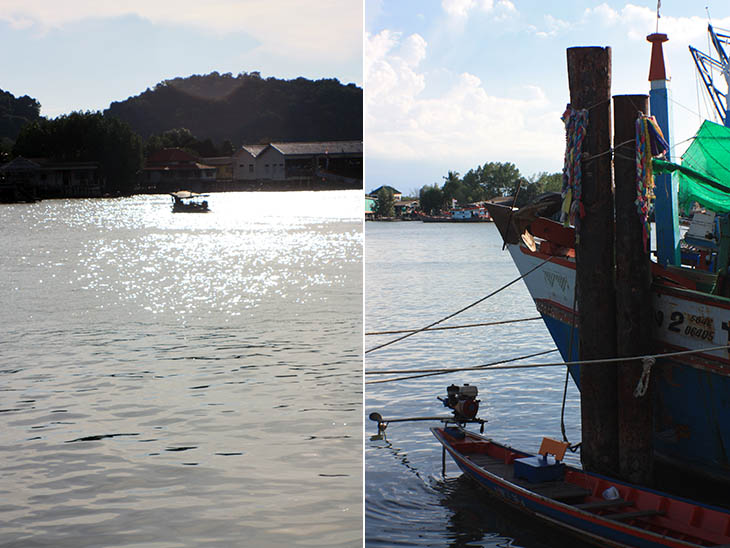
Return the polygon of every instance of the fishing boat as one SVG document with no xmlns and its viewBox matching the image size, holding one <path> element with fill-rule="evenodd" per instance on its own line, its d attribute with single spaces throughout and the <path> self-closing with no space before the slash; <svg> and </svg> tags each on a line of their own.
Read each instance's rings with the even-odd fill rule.
<svg viewBox="0 0 730 548">
<path fill-rule="evenodd" d="M 657 158 L 652 162 L 656 171 L 673 171 L 679 182 L 679 202 L 688 205 L 696 201 L 713 213 L 706 230 L 687 234 L 682 249 L 683 262 L 666 260 L 666 249 L 679 256 L 679 245 L 659 242 L 662 231 L 671 233 L 671 222 L 678 228 L 676 208 L 672 218 L 656 215 L 658 255 L 651 263 L 652 346 L 657 355 L 675 354 L 671 357 L 659 357 L 651 372 L 653 386 L 653 453 L 655 461 L 682 472 L 730 484 L 730 298 L 730 156 L 724 144 L 730 139 L 730 128 L 705 120 L 679 165 Z M 576 226 L 552 220 L 554 201 L 548 200 L 518 210 L 499 204 L 486 205 L 520 274 L 565 362 L 579 361 L 579 330 L 576 297 Z M 567 366 L 576 384 L 580 390 L 580 365 Z M 721 49 L 719 36 L 710 25 L 709 30 L 717 47 Z M 649 35 L 655 37 L 666 40 L 666 35 Z M 660 258 L 664 244 L 665 259 Z M 727 109 L 723 121 L 727 123 Z"/>
<path fill-rule="evenodd" d="M 424 215 L 419 218 L 424 222 L 429 223 L 459 223 L 492 222 L 483 204 L 471 204 L 460 208 L 450 208 L 447 215 L 433 216 Z"/>
<path fill-rule="evenodd" d="M 447 425 L 430 430 L 464 473 L 485 488 L 494 496 L 517 509 L 600 546 L 625 547 L 718 547 L 730 545 L 730 513 L 726 510 L 698 503 L 577 469 L 562 462 L 566 444 L 545 439 L 537 455 L 516 450 L 469 431 L 457 424 Z"/>
<path fill-rule="evenodd" d="M 209 195 L 195 193 L 188 191 L 179 191 L 170 194 L 173 200 L 172 211 L 176 213 L 179 212 L 190 212 L 199 213 L 210 212 L 208 202 L 204 199 Z"/>
<path fill-rule="evenodd" d="M 652 372 L 655 385 L 653 446 L 656 459 L 679 469 L 715 480 L 730 482 L 730 355 L 726 347 L 730 342 L 730 300 L 726 287 L 727 252 L 724 254 L 725 268 L 718 264 L 715 271 L 683 266 L 663 266 L 654 262 L 651 266 L 653 278 L 652 290 L 654 347 L 658 353 L 693 351 L 698 352 L 659 359 Z M 548 218 L 538 216 L 528 224 L 517 227 L 515 221 L 522 218 L 509 207 L 495 204 L 487 206 L 496 224 L 538 310 L 565 362 L 579 361 L 578 328 L 574 304 L 576 273 L 574 229 Z M 576 385 L 580 388 L 580 365 L 568 365 Z"/>
</svg>

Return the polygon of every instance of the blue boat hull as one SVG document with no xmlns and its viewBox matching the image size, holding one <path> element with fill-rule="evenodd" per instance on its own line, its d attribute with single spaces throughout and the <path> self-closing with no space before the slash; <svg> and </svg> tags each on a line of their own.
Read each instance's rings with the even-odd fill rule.
<svg viewBox="0 0 730 548">
<path fill-rule="evenodd" d="M 730 483 L 730 356 L 726 349 L 690 356 L 658 360 L 651 373 L 655 396 L 654 417 L 654 447 L 657 460 L 712 479 Z M 655 310 L 660 313 L 655 326 L 655 344 L 658 352 L 700 349 L 728 344 L 730 335 L 730 300 L 713 295 L 675 288 L 654 289 Z M 579 361 L 578 343 L 579 337 L 578 327 L 573 325 L 574 263 L 563 261 L 549 264 L 524 279 L 550 334 L 565 361 Z M 521 246 L 510 244 L 509 249 L 520 272 L 527 272 L 547 257 L 529 252 Z M 580 389 L 580 366 L 570 366 L 571 375 Z"/>
</svg>

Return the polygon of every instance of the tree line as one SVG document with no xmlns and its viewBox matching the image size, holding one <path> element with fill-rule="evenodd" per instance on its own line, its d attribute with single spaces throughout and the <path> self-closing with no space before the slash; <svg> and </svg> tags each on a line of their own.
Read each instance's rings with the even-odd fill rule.
<svg viewBox="0 0 730 548">
<path fill-rule="evenodd" d="M 166 80 L 138 95 L 121 102 L 113 102 L 103 114 L 116 117 L 129 124 L 132 129 L 144 138 L 176 128 L 188 128 L 193 135 L 209 138 L 216 142 L 230 141 L 236 145 L 281 141 L 361 140 L 363 135 L 363 89 L 353 84 L 343 85 L 336 79 L 309 80 L 301 77 L 291 80 L 264 78 L 257 72 L 236 75 L 214 73 Z"/>
<path fill-rule="evenodd" d="M 28 158 L 42 158 L 62 162 L 98 162 L 102 176 L 106 182 L 105 192 L 124 194 L 132 193 L 134 189 L 135 175 L 142 165 L 142 140 L 128 125 L 113 117 L 105 117 L 99 112 L 73 112 L 53 119 L 43 118 L 23 126 L 12 148 L 12 157 L 22 156 Z"/>
<path fill-rule="evenodd" d="M 516 207 L 522 207 L 544 192 L 560 192 L 562 187 L 562 174 L 542 172 L 525 178 L 513 163 L 488 162 L 483 165 L 471 169 L 462 177 L 458 172 L 450 171 L 443 177 L 444 183 L 440 186 L 436 184 L 423 186 L 419 193 L 419 204 L 422 211 L 427 214 L 432 215 L 444 208 L 450 207 L 454 200 L 461 205 L 489 200 L 501 196 L 514 196 L 517 192 Z"/>
<path fill-rule="evenodd" d="M 102 176 L 106 181 L 106 192 L 127 194 L 133 192 L 136 177 L 145 157 L 162 148 L 181 148 L 199 157 L 231 156 L 239 145 L 283 141 L 362 140 L 362 89 L 353 84 L 343 85 L 336 79 L 308 80 L 303 78 L 287 81 L 274 78 L 263 79 L 259 73 L 223 74 L 214 73 L 167 80 L 137 96 L 113 104 L 103 112 L 73 112 L 50 120 L 40 116 L 41 103 L 28 96 L 16 98 L 10 93 L 0 90 L 0 165 L 17 156 L 48 159 L 52 161 L 99 161 Z"/>
<path fill-rule="evenodd" d="M 25 95 L 17 98 L 11 93 L 0 89 L 0 164 L 7 160 L 12 150 L 13 144 L 23 126 L 29 123 L 39 120 L 41 105 L 36 99 Z"/>
<path fill-rule="evenodd" d="M 152 135 L 145 141 L 125 123 L 114 117 L 104 115 L 100 112 L 74 112 L 52 119 L 41 118 L 22 127 L 11 149 L 10 157 L 43 158 L 58 162 L 98 162 L 102 176 L 106 183 L 105 192 L 119 194 L 131 194 L 134 190 L 136 175 L 149 155 L 164 148 L 181 148 L 196 156 L 229 156 L 233 154 L 233 147 L 229 140 L 217 146 L 209 139 L 199 140 L 187 129 L 170 130 L 158 135 Z"/>
</svg>

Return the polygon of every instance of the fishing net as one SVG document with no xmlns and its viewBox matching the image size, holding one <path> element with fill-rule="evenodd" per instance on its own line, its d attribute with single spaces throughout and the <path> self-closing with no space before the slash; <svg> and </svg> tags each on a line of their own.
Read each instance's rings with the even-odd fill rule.
<svg viewBox="0 0 730 548">
<path fill-rule="evenodd" d="M 706 120 L 700 128 L 693 142 L 682 157 L 682 166 L 654 158 L 652 161 L 654 173 L 671 173 L 679 179 L 679 205 L 681 210 L 688 212 L 693 202 L 698 202 L 701 206 L 718 213 L 730 213 L 730 128 Z"/>
</svg>

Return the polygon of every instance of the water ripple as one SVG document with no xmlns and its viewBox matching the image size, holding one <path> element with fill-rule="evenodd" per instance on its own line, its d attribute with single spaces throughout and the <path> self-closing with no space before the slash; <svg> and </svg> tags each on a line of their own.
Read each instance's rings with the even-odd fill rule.
<svg viewBox="0 0 730 548">
<path fill-rule="evenodd" d="M 384 439 L 375 435 L 376 423 L 368 422 L 366 444 L 366 538 L 368 546 L 521 546 L 528 548 L 572 545 L 576 543 L 532 527 L 532 521 L 493 502 L 461 475 L 450 459 L 445 480 L 441 475 L 441 447 L 424 422 L 390 423 Z M 519 276 L 493 225 L 436 225 L 417 223 L 368 223 L 366 238 L 366 331 L 421 328 L 475 301 Z M 366 386 L 366 415 L 375 410 L 387 418 L 449 415 L 448 411 L 436 397 L 445 395 L 447 385 L 469 383 L 479 387 L 480 417 L 487 418 L 486 435 L 524 450 L 536 450 L 543 435 L 560 438 L 560 410 L 565 372 L 557 368 L 517 370 L 471 371 Z M 387 348 L 366 354 L 367 370 L 397 370 L 469 367 L 555 348 L 541 321 L 518 324 L 417 334 Z M 446 323 L 452 325 L 533 317 L 536 309 L 523 284 L 516 284 Z M 572 386 L 566 411 L 567 432 L 575 442 L 580 438 L 580 415 L 576 388 Z M 366 349 L 396 337 L 392 336 L 366 337 Z M 529 363 L 554 361 L 554 354 L 531 359 Z M 577 456 L 569 455 L 568 462 L 577 463 Z"/>
<path fill-rule="evenodd" d="M 362 546 L 361 346 L 362 252 L 361 192 L 212 195 L 209 215 L 172 215 L 166 195 L 104 200 L 55 200 L 0 207 L 1 290 L 6 297 L 0 316 L 6 329 L 0 347 L 3 357 L 0 420 L 1 501 L 0 546 L 236 546 L 245 538 L 258 546 Z"/>
</svg>

